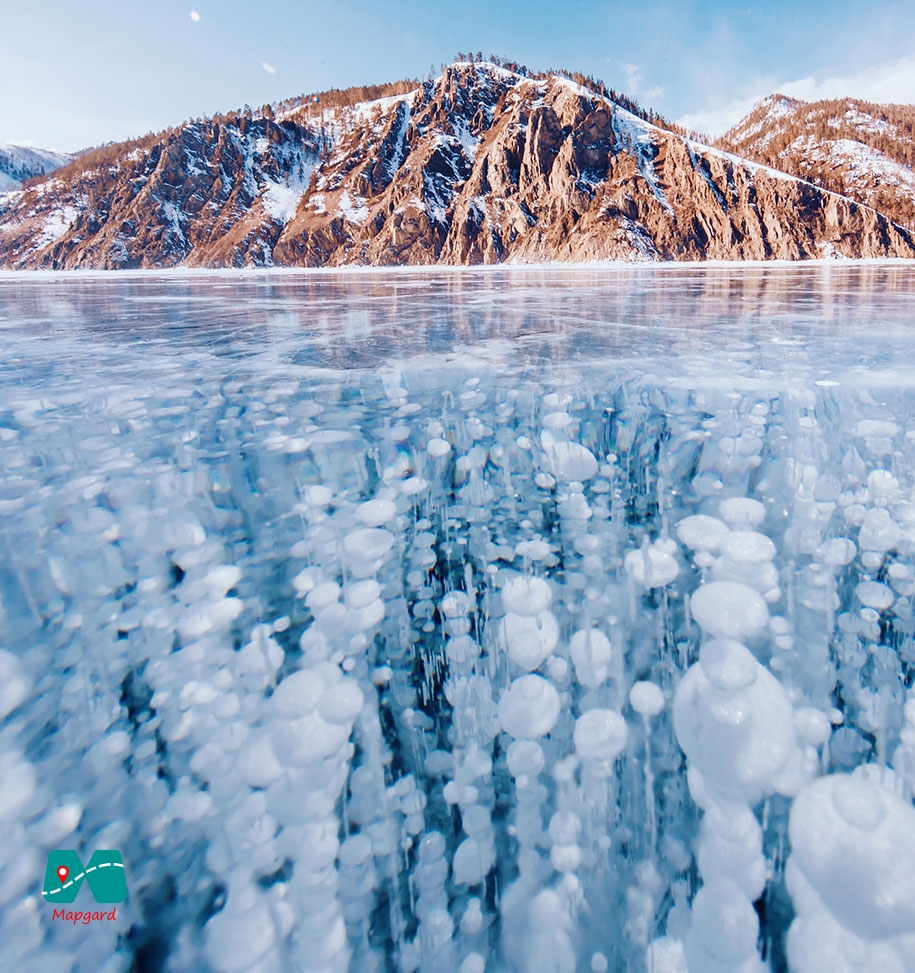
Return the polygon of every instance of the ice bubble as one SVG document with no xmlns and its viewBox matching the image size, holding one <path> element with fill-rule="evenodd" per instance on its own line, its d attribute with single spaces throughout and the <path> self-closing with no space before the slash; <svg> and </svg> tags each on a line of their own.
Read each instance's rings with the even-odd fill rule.
<svg viewBox="0 0 915 973">
<path fill-rule="evenodd" d="M 317 573 L 313 567 L 306 567 L 293 578 L 293 586 L 298 597 L 304 597 L 314 588 L 317 583 Z"/>
<path fill-rule="evenodd" d="M 222 596 L 237 585 L 242 575 L 241 570 L 235 565 L 222 565 L 209 571 L 204 578 L 204 583 L 206 587 Z"/>
<path fill-rule="evenodd" d="M 856 544 L 847 538 L 833 538 L 825 543 L 818 551 L 823 563 L 831 567 L 840 567 L 849 564 L 854 558 L 857 551 Z"/>
<path fill-rule="evenodd" d="M 532 577 L 514 576 L 506 583 L 502 590 L 502 600 L 506 611 L 525 616 L 535 616 L 550 606 L 552 599 L 552 595 L 548 582 L 542 578 Z"/>
<path fill-rule="evenodd" d="M 357 520 L 368 527 L 378 527 L 391 521 L 396 515 L 396 506 L 391 500 L 387 499 L 376 498 L 360 504 L 356 509 L 355 514 Z"/>
<path fill-rule="evenodd" d="M 577 630 L 572 637 L 570 644 L 570 652 L 578 681 L 588 688 L 595 688 L 607 679 L 609 668 L 613 653 L 610 641 L 599 629 Z"/>
<path fill-rule="evenodd" d="M 643 717 L 651 718 L 657 715 L 663 710 L 665 703 L 662 691 L 655 683 L 648 681 L 636 681 L 630 690 L 629 699 L 632 708 Z"/>
<path fill-rule="evenodd" d="M 573 402 L 573 396 L 567 392 L 549 392 L 544 395 L 542 399 L 544 406 L 551 410 L 561 409 L 565 410 Z"/>
<path fill-rule="evenodd" d="M 573 422 L 572 418 L 567 412 L 552 412 L 545 415 L 542 420 L 544 428 L 549 429 L 565 429 Z"/>
<path fill-rule="evenodd" d="M 535 485 L 542 489 L 552 489 L 555 485 L 555 479 L 550 473 L 541 472 L 535 475 Z"/>
<path fill-rule="evenodd" d="M 856 594 L 862 605 L 878 610 L 885 610 L 892 606 L 895 597 L 891 589 L 882 583 L 871 581 L 863 581 L 856 586 Z"/>
<path fill-rule="evenodd" d="M 585 713 L 576 720 L 573 737 L 576 751 L 580 758 L 587 760 L 594 760 L 603 762 L 612 761 L 623 751 L 628 738 L 628 728 L 625 721 L 620 714 L 608 709 L 593 709 Z"/>
<path fill-rule="evenodd" d="M 677 687 L 673 706 L 674 726 L 678 742 L 690 761 L 691 770 L 699 770 L 707 784 L 725 799 L 753 803 L 780 787 L 782 772 L 797 751 L 794 729 L 794 711 L 783 687 L 771 673 L 757 662 L 750 651 L 736 641 L 721 639 L 706 643 L 700 651 L 700 661 L 689 669 Z"/>
<path fill-rule="evenodd" d="M 646 953 L 646 973 L 689 973 L 683 943 L 679 940 L 666 935 L 652 941 L 648 946 Z"/>
<path fill-rule="evenodd" d="M 723 878 L 702 886 L 696 896 L 692 908 L 692 926 L 686 949 L 689 969 L 709 971 L 715 968 L 744 971 L 743 962 L 756 956 L 756 944 L 759 928 L 758 917 L 752 904 L 734 883 Z M 752 969 L 762 971 L 764 966 L 757 960 Z"/>
<path fill-rule="evenodd" d="M 720 549 L 722 554 L 729 559 L 740 564 L 753 564 L 771 560 L 775 557 L 776 549 L 772 541 L 765 535 L 754 531 L 740 530 L 734 530 L 723 539 Z"/>
<path fill-rule="evenodd" d="M 345 600 L 352 609 L 361 609 L 367 607 L 380 597 L 382 590 L 378 582 L 373 579 L 368 579 L 351 583 L 345 591 Z"/>
<path fill-rule="evenodd" d="M 252 734 L 240 752 L 237 759 L 237 769 L 241 777 L 249 786 L 263 788 L 268 787 L 280 778 L 286 770 L 279 761 L 273 749 L 271 738 L 265 730 L 258 730 Z"/>
<path fill-rule="evenodd" d="M 728 498 L 719 503 L 719 513 L 721 517 L 731 528 L 736 529 L 752 528 L 762 523 L 765 517 L 765 506 L 759 501 L 748 498 Z"/>
<path fill-rule="evenodd" d="M 463 665 L 471 663 L 479 657 L 481 650 L 479 644 L 469 636 L 463 635 L 448 640 L 445 645 L 446 656 L 449 662 L 454 665 Z"/>
<path fill-rule="evenodd" d="M 320 614 L 324 609 L 338 601 L 340 593 L 340 586 L 335 582 L 327 581 L 315 585 L 308 593 L 305 600 L 306 605 L 314 614 Z"/>
<path fill-rule="evenodd" d="M 648 588 L 663 587 L 675 580 L 679 573 L 679 566 L 676 560 L 671 554 L 655 545 L 650 546 L 646 545 L 640 549 L 628 552 L 624 559 L 625 570 L 638 582 Z"/>
<path fill-rule="evenodd" d="M 719 690 L 726 691 L 744 689 L 752 685 L 755 680 L 760 667 L 757 661 L 750 651 L 738 641 L 730 639 L 712 639 L 703 643 L 700 649 L 699 664 L 705 677 Z"/>
<path fill-rule="evenodd" d="M 746 585 L 734 582 L 716 581 L 701 586 L 690 598 L 690 608 L 693 618 L 706 634 L 738 639 L 753 636 L 764 628 L 768 620 L 768 609 L 764 600 L 755 590 Z"/>
<path fill-rule="evenodd" d="M 873 470 L 867 477 L 867 486 L 873 497 L 887 497 L 899 492 L 899 484 L 895 477 L 887 470 L 883 469 Z"/>
<path fill-rule="evenodd" d="M 582 823 L 580 817 L 572 811 L 557 811 L 552 817 L 549 824 L 548 831 L 551 840 L 554 844 L 563 845 L 568 845 L 576 843 L 582 830 Z"/>
<path fill-rule="evenodd" d="M 421 493 L 427 489 L 429 485 L 428 481 L 421 477 L 411 476 L 402 481 L 399 488 L 401 493 L 405 496 L 415 496 Z"/>
<path fill-rule="evenodd" d="M 274 720 L 271 726 L 274 751 L 281 762 L 287 762 L 299 767 L 321 761 L 338 754 L 349 738 L 351 727 L 347 724 L 331 723 L 321 717 L 318 713 L 311 712 L 298 719 Z"/>
<path fill-rule="evenodd" d="M 604 954 L 600 952 L 596 952 L 591 955 L 590 966 L 591 973 L 607 973 L 609 966 L 608 960 Z"/>
<path fill-rule="evenodd" d="M 440 458 L 448 455 L 451 451 L 451 445 L 445 440 L 441 438 L 431 438 L 427 444 L 427 450 L 432 458 Z"/>
<path fill-rule="evenodd" d="M 467 955 L 461 964 L 458 973 L 485 973 L 485 959 L 479 952 L 472 952 Z"/>
<path fill-rule="evenodd" d="M 482 931 L 485 924 L 485 919 L 482 913 L 480 898 L 475 897 L 471 897 L 468 901 L 466 908 L 460 922 L 460 928 L 462 933 L 468 936 L 472 936 Z"/>
<path fill-rule="evenodd" d="M 551 549 L 549 544 L 541 539 L 537 538 L 531 540 L 519 542 L 515 548 L 515 553 L 519 556 L 528 558 L 533 561 L 542 561 L 550 555 Z"/>
<path fill-rule="evenodd" d="M 28 694 L 31 683 L 30 679 L 26 676 L 18 659 L 5 649 L 0 649 L 0 721 L 4 718 L 24 701 Z"/>
<path fill-rule="evenodd" d="M 802 707 L 795 712 L 795 730 L 799 742 L 812 746 L 821 746 L 829 740 L 832 732 L 832 728 L 828 714 L 811 707 Z"/>
<path fill-rule="evenodd" d="M 899 428 L 897 424 L 887 420 L 861 419 L 855 425 L 853 434 L 858 437 L 893 437 L 898 434 Z"/>
<path fill-rule="evenodd" d="M 313 670 L 299 670 L 289 675 L 279 683 L 271 698 L 271 703 L 279 715 L 286 717 L 296 717 L 316 709 L 327 687 L 320 675 Z"/>
<path fill-rule="evenodd" d="M 463 810 L 461 815 L 463 828 L 469 836 L 481 840 L 490 832 L 492 825 L 490 812 L 483 806 L 475 804 Z"/>
<path fill-rule="evenodd" d="M 532 740 L 516 739 L 509 745 L 507 753 L 507 764 L 509 772 L 515 779 L 521 776 L 528 777 L 535 777 L 544 769 L 545 759 L 543 751 L 539 744 Z"/>
<path fill-rule="evenodd" d="M 720 519 L 713 517 L 699 514 L 686 517 L 677 524 L 676 533 L 681 542 L 690 549 L 695 550 L 717 551 L 721 543 L 729 532 L 728 526 Z"/>
<path fill-rule="evenodd" d="M 525 616 L 509 613 L 504 616 L 499 625 L 499 638 L 509 657 L 515 664 L 529 671 L 536 669 L 545 661 L 559 642 L 559 627 L 554 615 L 549 611 L 542 611 L 535 617 Z"/>
<path fill-rule="evenodd" d="M 233 907 L 231 893 L 226 908 L 219 912 L 208 921 L 205 928 L 206 956 L 212 966 L 227 973 L 240 973 L 256 968 L 272 968 L 275 964 L 264 963 L 266 955 L 274 945 L 276 934 L 275 926 L 266 899 L 256 896 L 248 909 L 241 911 Z"/>
<path fill-rule="evenodd" d="M 535 739 L 550 733 L 558 718 L 561 706 L 558 692 L 547 680 L 539 676 L 531 674 L 514 679 L 508 689 L 502 693 L 498 706 L 498 715 L 502 729 L 516 739 Z"/>
<path fill-rule="evenodd" d="M 495 845 L 490 841 L 477 841 L 472 838 L 468 838 L 461 843 L 455 852 L 452 864 L 454 882 L 459 885 L 476 885 L 482 882 L 495 863 Z"/>
<path fill-rule="evenodd" d="M 584 482 L 592 478 L 598 472 L 598 463 L 594 455 L 586 446 L 573 442 L 560 441 L 551 443 L 545 447 L 547 465 L 549 469 L 556 477 L 567 482 L 572 481 Z"/>
<path fill-rule="evenodd" d="M 755 816 L 750 807 L 731 804 L 720 805 L 712 804 L 703 816 L 697 853 L 697 863 L 705 882 L 727 879 L 734 882 L 750 901 L 755 901 L 766 887 L 766 862 L 763 852 L 763 833 Z"/>
<path fill-rule="evenodd" d="M 351 724 L 361 710 L 364 702 L 363 694 L 356 683 L 349 679 L 345 679 L 328 689 L 322 696 L 318 705 L 318 712 L 322 718 L 332 723 Z"/>
<path fill-rule="evenodd" d="M 309 505 L 316 507 L 323 507 L 329 505 L 333 498 L 333 491 L 325 485 L 319 484 L 312 484 L 305 489 L 304 494 L 304 498 Z"/>
<path fill-rule="evenodd" d="M 892 789 L 880 783 L 881 769 L 864 767 L 852 774 L 832 774 L 812 782 L 794 799 L 789 818 L 789 833 L 792 849 L 791 860 L 834 917 L 847 929 L 866 940 L 915 933 L 915 810 L 910 801 L 901 799 Z M 795 899 L 798 891 L 789 883 L 789 890 Z"/>
<path fill-rule="evenodd" d="M 394 543 L 394 535 L 388 530 L 381 528 L 366 528 L 356 530 L 346 535 L 343 540 L 343 551 L 352 574 L 358 578 L 367 578 L 377 571 Z"/>
<path fill-rule="evenodd" d="M 902 532 L 892 519 L 889 512 L 885 507 L 867 509 L 863 516 L 858 538 L 858 545 L 862 551 L 876 551 L 885 553 L 895 548 L 902 536 Z"/>
<path fill-rule="evenodd" d="M 223 598 L 212 602 L 190 606 L 179 617 L 177 627 L 179 635 L 186 640 L 196 639 L 211 632 L 218 631 L 230 625 L 242 612 L 244 605 L 239 598 Z"/>
</svg>

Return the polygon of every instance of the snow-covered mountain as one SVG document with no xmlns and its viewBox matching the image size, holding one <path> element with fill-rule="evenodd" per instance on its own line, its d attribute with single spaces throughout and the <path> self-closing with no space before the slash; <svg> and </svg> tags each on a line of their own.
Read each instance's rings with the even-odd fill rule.
<svg viewBox="0 0 915 973">
<path fill-rule="evenodd" d="M 909 227 L 915 226 L 915 105 L 880 105 L 849 98 L 808 103 L 776 93 L 757 105 L 751 113 L 722 137 L 718 144 L 731 152 L 780 169 L 874 208 Z"/>
<path fill-rule="evenodd" d="M 86 153 L 48 181 L 0 202 L 0 264 L 9 267 L 310 266 L 532 262 L 541 261 L 780 258 L 797 259 L 821 256 L 915 256 L 913 235 L 873 209 L 789 175 L 691 140 L 649 115 L 639 116 L 595 86 L 558 75 L 533 76 L 488 63 L 455 63 L 438 78 L 369 102 L 303 99 L 272 108 L 193 122 L 144 139 Z"/>
<path fill-rule="evenodd" d="M 0 193 L 19 189 L 25 181 L 33 177 L 47 174 L 72 161 L 73 155 L 34 147 L 9 144 L 0 144 Z"/>
</svg>

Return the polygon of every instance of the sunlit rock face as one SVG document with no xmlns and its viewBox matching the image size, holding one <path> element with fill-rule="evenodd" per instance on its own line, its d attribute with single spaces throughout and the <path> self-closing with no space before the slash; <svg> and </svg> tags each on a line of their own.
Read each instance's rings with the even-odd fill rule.
<svg viewBox="0 0 915 973">
<path fill-rule="evenodd" d="M 0 612 L 0 920 L 2 968 L 126 970 L 154 962 L 172 971 L 726 971 L 910 971 L 915 950 L 915 698 L 912 691 L 915 577 L 915 424 L 905 343 L 895 344 L 887 278 L 872 297 L 887 324 L 858 367 L 859 341 L 818 332 L 749 340 L 716 298 L 688 304 L 709 329 L 664 333 L 678 354 L 655 355 L 637 336 L 601 337 L 597 327 L 618 311 L 605 277 L 537 281 L 479 276 L 467 293 L 442 276 L 371 277 L 342 283 L 296 278 L 182 280 L 186 297 L 154 280 L 14 281 L 1 330 L 10 365 L 0 378 Z M 121 849 L 130 893 L 115 922 L 77 927 L 54 920 L 41 886 L 49 849 Z M 731 294 L 726 275 L 621 275 L 630 295 L 675 314 L 686 282 Z M 473 342 L 470 321 L 483 302 L 499 306 L 506 336 Z M 415 326 L 393 353 L 377 300 L 394 298 L 407 306 L 396 322 Z M 779 306 L 810 308 L 810 270 L 780 285 Z M 111 307 L 142 307 L 146 331 L 118 331 Z M 581 355 L 576 329 L 584 318 L 597 335 Z M 554 328 L 525 343 L 533 314 Z M 319 311 L 342 315 L 330 336 Z M 915 282 L 889 268 L 902 292 Z"/>
</svg>

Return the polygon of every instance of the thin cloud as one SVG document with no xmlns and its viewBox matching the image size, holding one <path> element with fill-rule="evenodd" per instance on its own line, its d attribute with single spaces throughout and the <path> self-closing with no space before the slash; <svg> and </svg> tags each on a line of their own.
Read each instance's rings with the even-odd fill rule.
<svg viewBox="0 0 915 973">
<path fill-rule="evenodd" d="M 625 76 L 624 90 L 627 95 L 638 98 L 648 106 L 653 102 L 660 100 L 664 94 L 664 89 L 658 85 L 646 89 L 643 85 L 643 78 L 639 65 L 632 63 L 623 63 L 621 66 Z"/>
<path fill-rule="evenodd" d="M 277 73 L 275 67 L 265 61 L 260 61 L 261 66 L 265 72 L 271 75 L 275 75 Z"/>
<path fill-rule="evenodd" d="M 776 92 L 805 101 L 851 97 L 879 103 L 915 104 L 915 57 L 908 56 L 891 63 L 880 65 L 849 75 L 818 80 L 812 77 L 779 83 L 768 91 L 758 92 L 746 98 L 735 100 L 726 105 L 686 114 L 677 122 L 687 128 L 713 136 L 722 134 L 748 114 L 757 102 Z"/>
<path fill-rule="evenodd" d="M 195 10 L 191 10 L 189 15 L 191 20 L 194 22 L 199 22 L 201 18 L 199 13 Z"/>
</svg>

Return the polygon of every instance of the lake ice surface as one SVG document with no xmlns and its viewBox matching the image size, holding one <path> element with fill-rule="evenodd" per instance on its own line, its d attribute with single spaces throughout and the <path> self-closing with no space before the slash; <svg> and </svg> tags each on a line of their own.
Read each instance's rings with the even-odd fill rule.
<svg viewBox="0 0 915 973">
<path fill-rule="evenodd" d="M 44 971 L 606 971 L 903 971 L 915 969 L 915 615 L 915 268 L 892 263 L 364 273 L 11 275 L 0 279 L 0 967 Z M 121 850 L 129 894 L 112 921 L 55 920 L 52 892 L 41 886 L 50 849 Z M 96 908 L 85 888 L 71 909 Z"/>
</svg>

